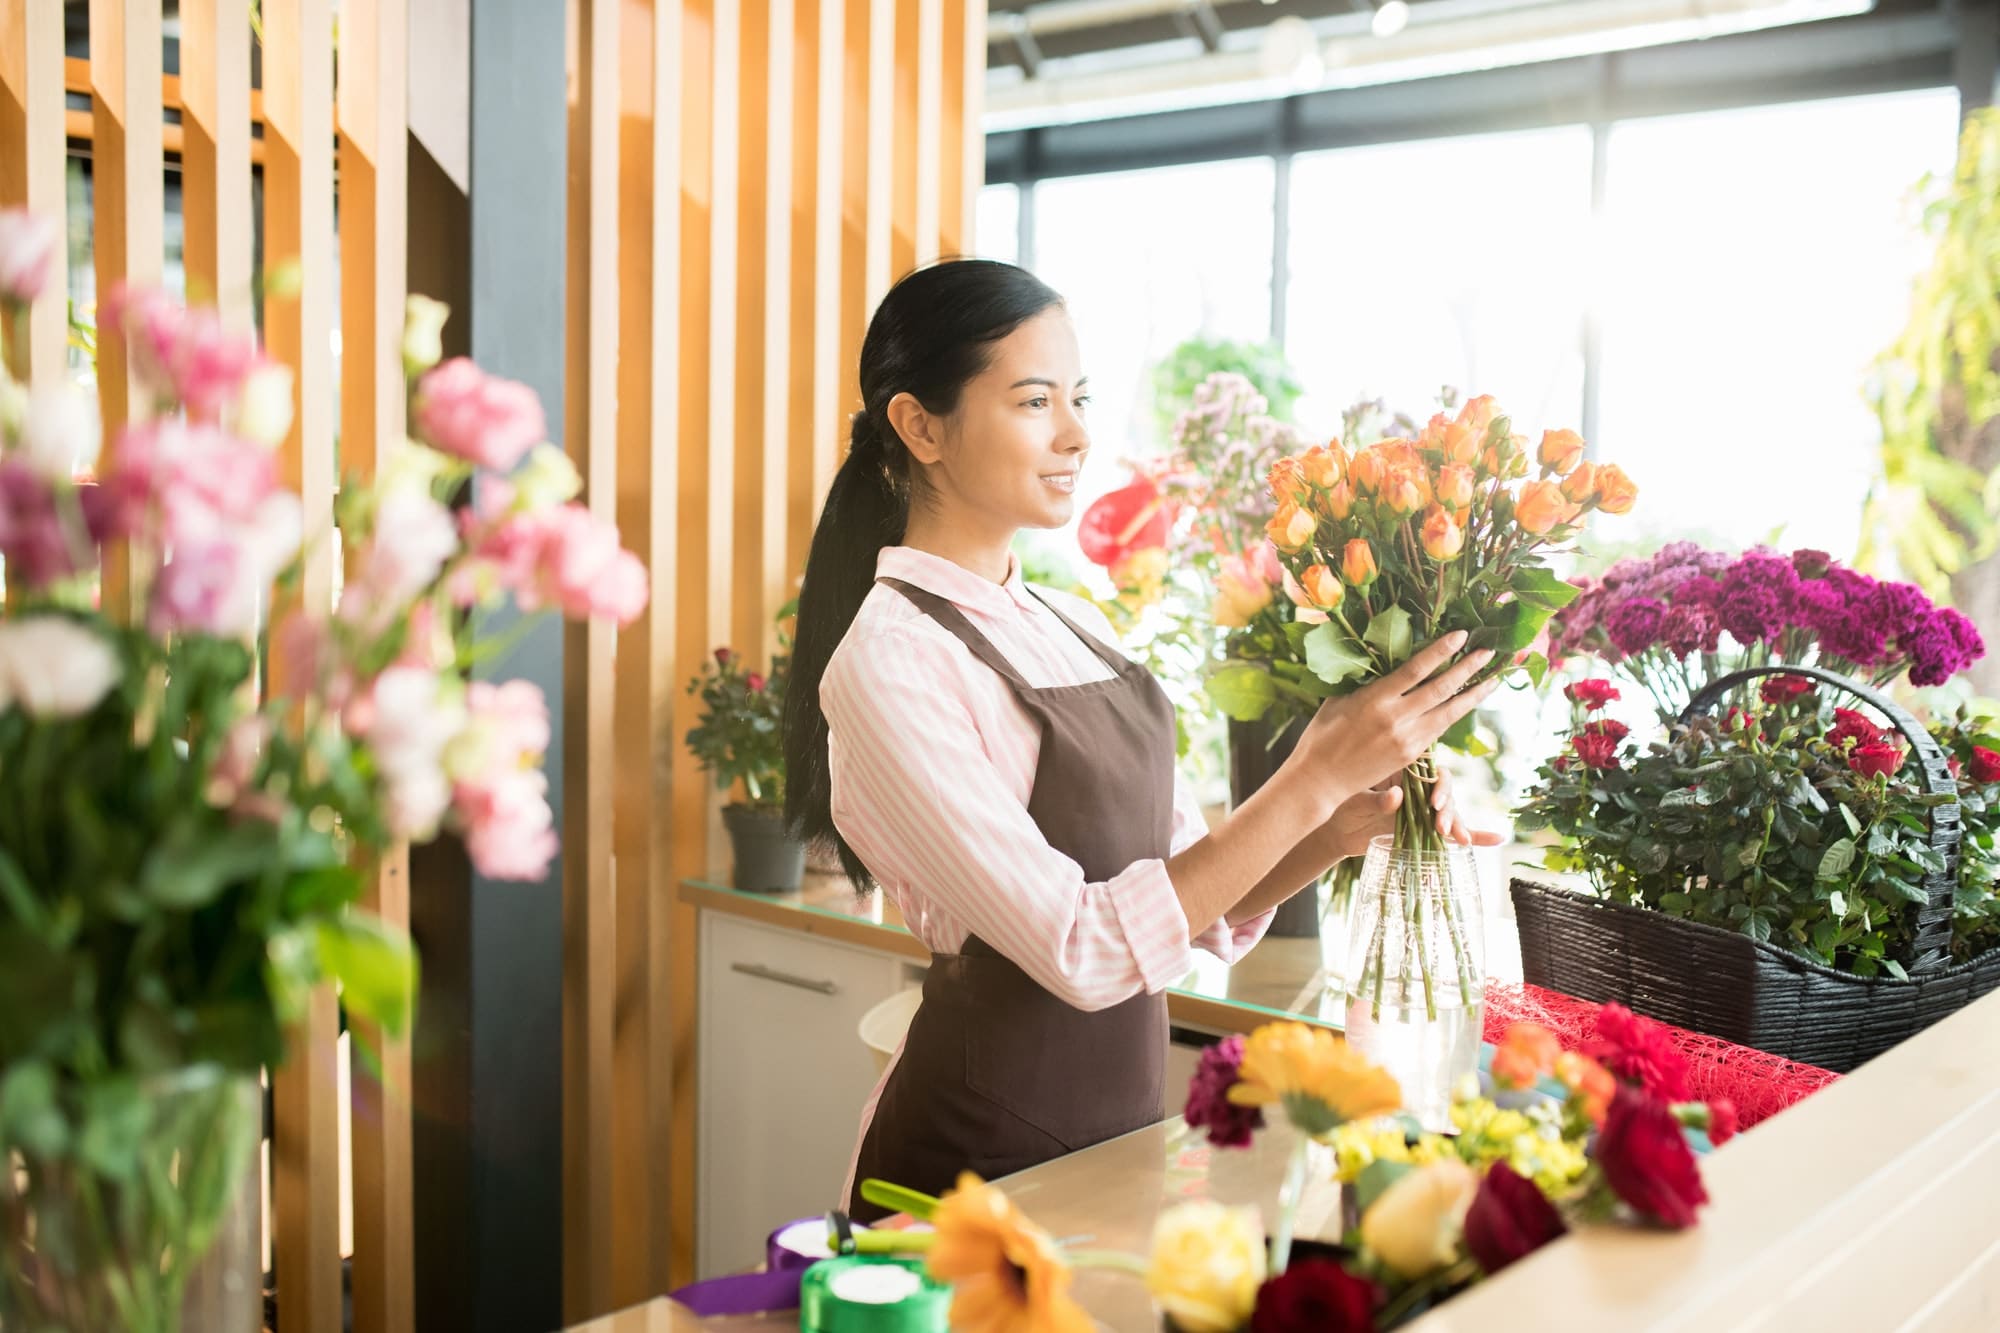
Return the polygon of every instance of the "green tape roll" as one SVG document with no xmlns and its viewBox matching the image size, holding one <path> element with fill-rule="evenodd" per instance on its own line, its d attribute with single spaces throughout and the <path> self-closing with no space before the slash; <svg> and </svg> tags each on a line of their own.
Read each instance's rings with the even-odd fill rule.
<svg viewBox="0 0 2000 1333">
<path fill-rule="evenodd" d="M 887 1256 L 857 1255 L 823 1260 L 807 1270 L 800 1283 L 800 1327 L 803 1333 L 947 1333 L 952 1289 L 925 1276 L 922 1259 Z M 916 1279 L 908 1293 L 890 1301 L 855 1299 L 842 1295 L 843 1289 L 855 1297 L 870 1287 L 880 1288 L 884 1283 L 865 1270 L 895 1269 Z M 888 1285 L 909 1285 L 909 1278 L 898 1278 Z"/>
</svg>

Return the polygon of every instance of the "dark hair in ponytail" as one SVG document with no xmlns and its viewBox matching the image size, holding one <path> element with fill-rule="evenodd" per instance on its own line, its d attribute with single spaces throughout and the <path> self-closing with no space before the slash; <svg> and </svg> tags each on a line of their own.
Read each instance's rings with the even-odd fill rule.
<svg viewBox="0 0 2000 1333">
<path fill-rule="evenodd" d="M 849 453 L 830 486 L 811 546 L 800 594 L 784 719 L 788 823 L 804 840 L 837 846 L 843 868 L 856 886 L 867 887 L 868 872 L 834 827 L 831 814 L 827 724 L 819 703 L 819 686 L 828 662 L 873 585 L 879 552 L 903 538 L 915 484 L 909 452 L 887 418 L 888 404 L 901 393 L 911 393 L 927 412 L 945 416 L 956 409 L 963 387 L 989 365 L 992 346 L 1031 318 L 1062 303 L 1058 294 L 1024 269 L 991 260 L 955 260 L 916 271 L 895 285 L 876 308 L 860 351 L 859 380 L 864 408 L 853 418 Z"/>
</svg>

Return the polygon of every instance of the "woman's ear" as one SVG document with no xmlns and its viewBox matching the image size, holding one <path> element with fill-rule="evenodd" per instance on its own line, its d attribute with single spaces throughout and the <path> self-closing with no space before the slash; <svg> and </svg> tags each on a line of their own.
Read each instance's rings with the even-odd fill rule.
<svg viewBox="0 0 2000 1333">
<path fill-rule="evenodd" d="M 905 445 L 915 462 L 922 465 L 930 465 L 940 461 L 943 452 L 940 434 L 940 419 L 927 411 L 913 395 L 906 392 L 896 395 L 888 405 L 886 412 L 889 422 Z"/>
</svg>

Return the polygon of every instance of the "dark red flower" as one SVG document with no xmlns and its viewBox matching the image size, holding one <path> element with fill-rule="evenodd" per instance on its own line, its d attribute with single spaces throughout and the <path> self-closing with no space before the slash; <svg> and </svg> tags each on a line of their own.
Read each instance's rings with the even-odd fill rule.
<svg viewBox="0 0 2000 1333">
<path fill-rule="evenodd" d="M 730 649 L 726 647 L 718 647 L 713 654 L 718 665 L 727 666 L 732 659 L 733 655 Z"/>
<path fill-rule="evenodd" d="M 1974 780 L 1984 785 L 2000 781 L 2000 754 L 1984 747 L 1973 746 L 1969 769 Z"/>
<path fill-rule="evenodd" d="M 1236 1105 L 1228 1100 L 1227 1091 L 1239 1080 L 1245 1040 L 1241 1034 L 1232 1034 L 1202 1050 L 1195 1075 L 1191 1078 L 1183 1117 L 1188 1125 L 1207 1129 L 1210 1144 L 1226 1147 L 1246 1147 L 1251 1143 L 1253 1132 L 1264 1127 L 1265 1122 L 1261 1107 Z"/>
<path fill-rule="evenodd" d="M 1595 1039 L 1583 1052 L 1597 1060 L 1624 1082 L 1634 1083 L 1653 1096 L 1672 1103 L 1690 1099 L 1688 1060 L 1673 1043 L 1667 1028 L 1616 1003 L 1606 1003 L 1596 1015 Z"/>
<path fill-rule="evenodd" d="M 1600 719 L 1587 724 L 1580 730 L 1587 735 L 1608 737 L 1614 744 L 1623 740 L 1629 735 L 1630 729 L 1627 725 L 1614 719 Z"/>
<path fill-rule="evenodd" d="M 1250 1325 L 1251 1333 L 1372 1333 L 1375 1327 L 1375 1312 L 1381 1293 L 1374 1283 L 1350 1273 L 1337 1262 L 1326 1259 L 1308 1259 L 1296 1262 L 1264 1283 L 1258 1292 Z"/>
<path fill-rule="evenodd" d="M 1816 687 L 1813 681 L 1805 677 L 1790 675 L 1779 675 L 1765 678 L 1760 687 L 1760 696 L 1766 704 L 1778 705 L 1816 694 Z"/>
<path fill-rule="evenodd" d="M 751 692 L 761 692 L 766 684 L 765 678 L 761 673 L 752 672 L 746 676 L 746 685 Z"/>
<path fill-rule="evenodd" d="M 1708 1201 L 1697 1162 L 1669 1105 L 1630 1085 L 1622 1085 L 1614 1098 L 1597 1140 L 1594 1156 L 1614 1194 L 1637 1212 L 1678 1230 L 1695 1224 L 1697 1209 Z"/>
<path fill-rule="evenodd" d="M 1850 741 L 1859 744 L 1871 744 L 1883 739 L 1884 731 L 1864 715 L 1854 710 L 1835 708 L 1834 713 L 1836 726 L 1826 735 L 1827 742 L 1836 750 L 1843 750 Z"/>
<path fill-rule="evenodd" d="M 1592 678 L 1574 683 L 1567 687 L 1565 693 L 1570 700 L 1581 705 L 1587 710 L 1596 711 L 1610 702 L 1619 700 L 1622 696 L 1619 690 L 1606 679 Z"/>
<path fill-rule="evenodd" d="M 1725 717 L 1723 726 L 1726 731 L 1741 731 L 1754 738 L 1763 736 L 1761 725 L 1754 716 L 1739 707 L 1731 707 Z"/>
<path fill-rule="evenodd" d="M 1491 1165 L 1464 1220 L 1464 1237 L 1469 1254 L 1491 1275 L 1564 1234 L 1567 1229 L 1559 1213 L 1539 1188 L 1502 1161 Z"/>
<path fill-rule="evenodd" d="M 1730 1099 L 1716 1099 L 1708 1102 L 1709 1116 L 1708 1137 L 1712 1145 L 1719 1146 L 1735 1136 L 1739 1128 L 1738 1111 Z"/>
<path fill-rule="evenodd" d="M 1900 746 L 1886 741 L 1877 741 L 1855 746 L 1848 756 L 1849 767 L 1856 773 L 1867 778 L 1892 775 L 1900 768 L 1904 760 L 1904 751 Z"/>
<path fill-rule="evenodd" d="M 1573 748 L 1578 758 L 1590 768 L 1603 770 L 1618 767 L 1617 741 L 1609 736 L 1585 732 L 1574 737 Z"/>
</svg>

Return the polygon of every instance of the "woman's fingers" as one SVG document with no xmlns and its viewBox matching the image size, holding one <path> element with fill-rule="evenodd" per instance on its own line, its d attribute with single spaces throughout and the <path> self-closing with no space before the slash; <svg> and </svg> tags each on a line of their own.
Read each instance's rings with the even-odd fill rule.
<svg viewBox="0 0 2000 1333">
<path fill-rule="evenodd" d="M 1468 637 L 1465 631 L 1455 631 L 1437 639 L 1416 652 L 1409 660 L 1383 678 L 1385 686 L 1399 694 L 1407 694 L 1441 668 L 1462 648 Z"/>
<path fill-rule="evenodd" d="M 1468 655 L 1431 679 L 1409 691 L 1407 697 L 1412 704 L 1423 710 L 1432 709 L 1460 694 L 1468 681 L 1494 657 L 1494 650 L 1486 649 Z"/>
</svg>

